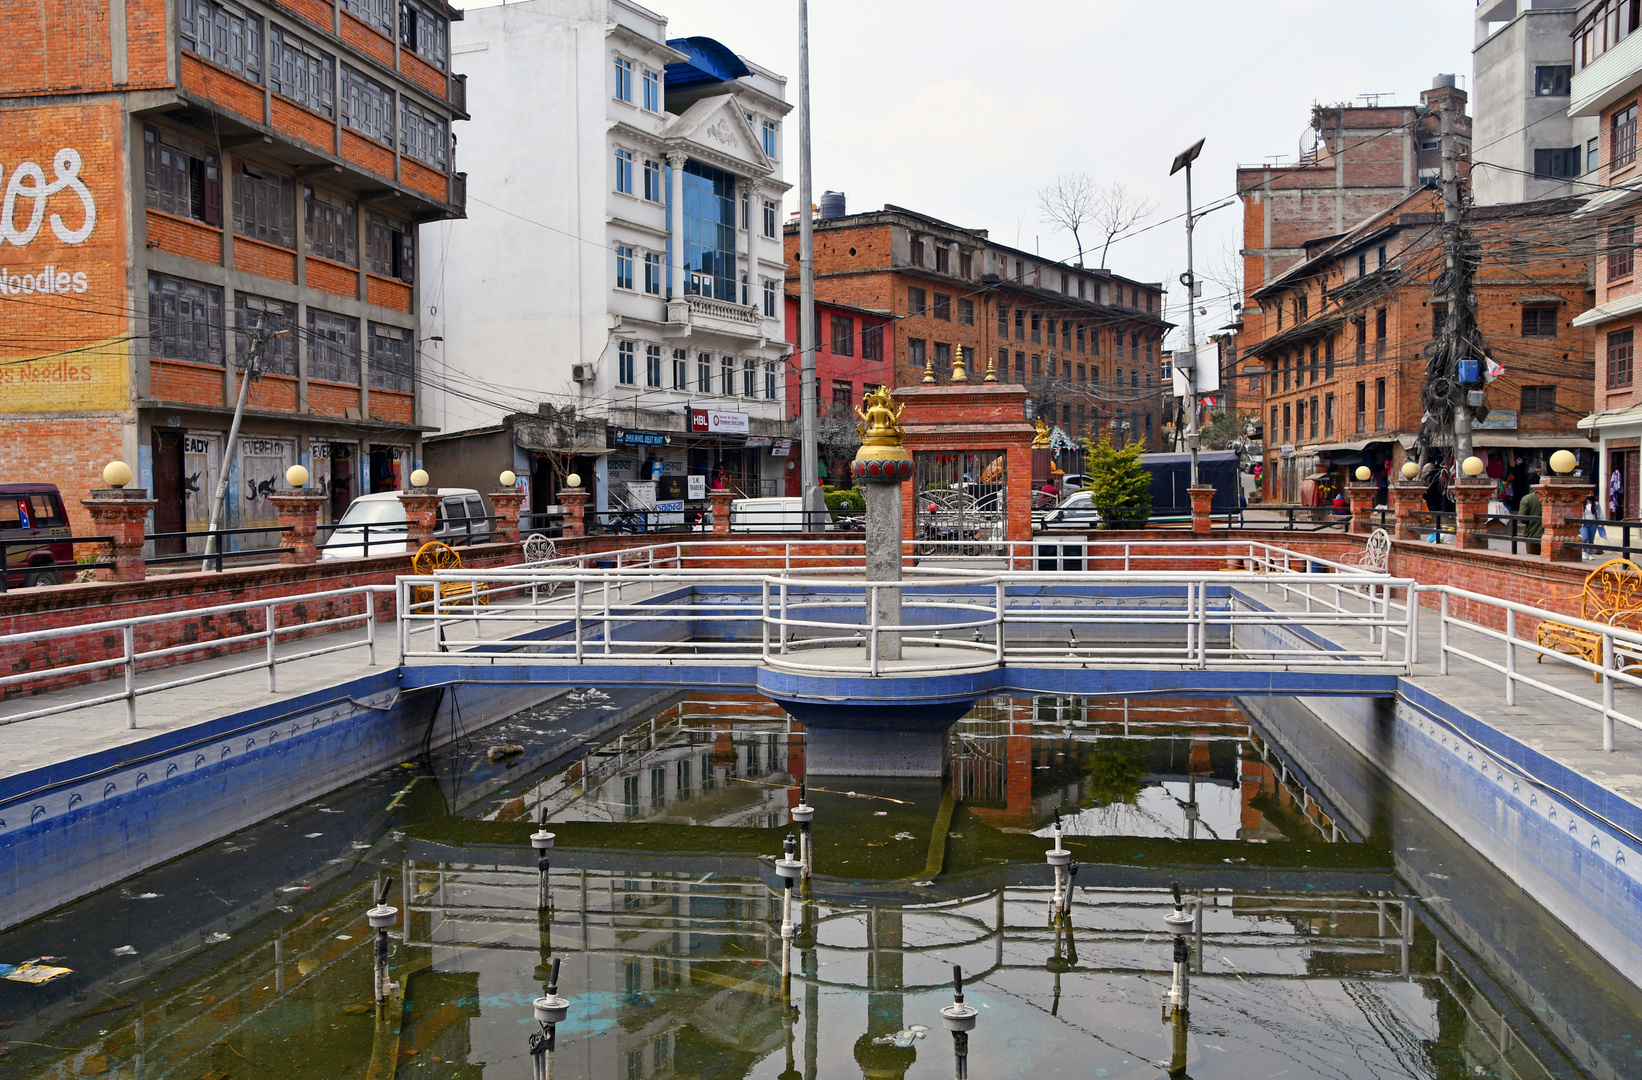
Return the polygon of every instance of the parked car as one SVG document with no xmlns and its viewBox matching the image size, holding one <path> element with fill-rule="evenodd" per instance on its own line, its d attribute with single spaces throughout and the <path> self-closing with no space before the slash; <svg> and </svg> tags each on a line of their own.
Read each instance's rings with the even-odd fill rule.
<svg viewBox="0 0 1642 1080">
<path fill-rule="evenodd" d="M 352 502 L 321 548 L 322 559 L 333 559 L 406 553 L 407 547 L 408 520 L 399 492 L 380 492 L 360 496 Z M 438 493 L 442 498 L 437 510 L 436 526 L 432 539 L 453 545 L 488 542 L 492 532 L 487 505 L 478 491 L 466 488 L 439 488 Z"/>
<path fill-rule="evenodd" d="M 76 570 L 72 543 L 54 538 L 73 535 L 56 485 L 37 483 L 0 484 L 0 541 L 4 542 L 4 557 L 7 587 L 55 585 L 74 578 Z"/>
<path fill-rule="evenodd" d="M 1066 528 L 1089 529 L 1098 528 L 1101 522 L 1100 511 L 1093 505 L 1093 492 L 1089 490 L 1079 490 L 1066 497 L 1059 505 L 1045 513 L 1042 520 L 1042 528 Z"/>
<path fill-rule="evenodd" d="M 806 531 L 802 497 L 760 497 L 733 500 L 731 504 L 731 531 L 741 532 L 746 531 L 786 531 L 801 532 Z"/>
</svg>

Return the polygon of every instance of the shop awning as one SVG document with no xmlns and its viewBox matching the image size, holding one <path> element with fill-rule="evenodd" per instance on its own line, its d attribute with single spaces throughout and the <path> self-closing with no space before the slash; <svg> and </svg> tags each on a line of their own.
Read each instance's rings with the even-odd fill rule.
<svg viewBox="0 0 1642 1080">
<path fill-rule="evenodd" d="M 1361 451 L 1369 446 L 1377 444 L 1388 444 L 1393 441 L 1390 437 L 1382 439 L 1374 439 L 1321 445 L 1308 448 L 1318 452 L 1350 452 Z"/>
</svg>

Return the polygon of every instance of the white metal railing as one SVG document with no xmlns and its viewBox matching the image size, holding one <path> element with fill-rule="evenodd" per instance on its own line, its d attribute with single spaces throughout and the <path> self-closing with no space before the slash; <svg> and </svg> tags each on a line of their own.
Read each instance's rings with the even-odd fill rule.
<svg viewBox="0 0 1642 1080">
<path fill-rule="evenodd" d="M 46 707 L 0 715 L 0 726 L 125 700 L 128 728 L 137 728 L 137 697 L 265 668 L 270 692 L 277 692 L 277 666 L 359 647 L 367 650 L 370 665 L 376 665 L 376 595 L 394 592 L 391 585 L 369 585 L 329 591 L 303 593 L 271 599 L 177 611 L 8 635 L 4 643 L 7 648 L 82 636 L 120 635 L 120 654 L 89 661 L 52 665 L 0 677 L 0 688 L 116 670 L 122 672 L 123 682 L 120 691 L 93 695 Z M 137 649 L 137 636 L 139 629 L 213 616 L 224 616 L 253 611 L 262 613 L 262 628 L 223 637 L 189 641 L 165 647 Z M 137 686 L 138 671 L 166 658 L 258 642 L 265 643 L 263 655 L 255 661 L 193 674 L 148 685 Z M 276 650 L 279 638 L 364 622 L 365 638 L 279 655 Z M 279 626 L 278 611 L 283 606 L 360 597 L 363 607 L 361 612 Z"/>
</svg>

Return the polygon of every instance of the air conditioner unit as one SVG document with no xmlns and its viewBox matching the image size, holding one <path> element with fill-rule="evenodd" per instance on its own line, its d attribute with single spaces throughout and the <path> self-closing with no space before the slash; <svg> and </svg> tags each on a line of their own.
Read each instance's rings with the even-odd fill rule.
<svg viewBox="0 0 1642 1080">
<path fill-rule="evenodd" d="M 577 383 L 593 383 L 595 379 L 595 370 L 593 364 L 583 363 L 577 363 L 572 366 L 572 380 Z"/>
</svg>

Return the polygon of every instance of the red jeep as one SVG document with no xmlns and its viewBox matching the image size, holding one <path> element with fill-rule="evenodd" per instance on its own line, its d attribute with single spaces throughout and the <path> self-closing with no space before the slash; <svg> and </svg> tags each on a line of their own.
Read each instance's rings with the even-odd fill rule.
<svg viewBox="0 0 1642 1080">
<path fill-rule="evenodd" d="M 73 544 L 66 540 L 72 533 L 57 486 L 49 484 L 0 484 L 0 544 L 4 550 L 7 587 L 59 584 L 74 577 L 76 572 Z"/>
</svg>

